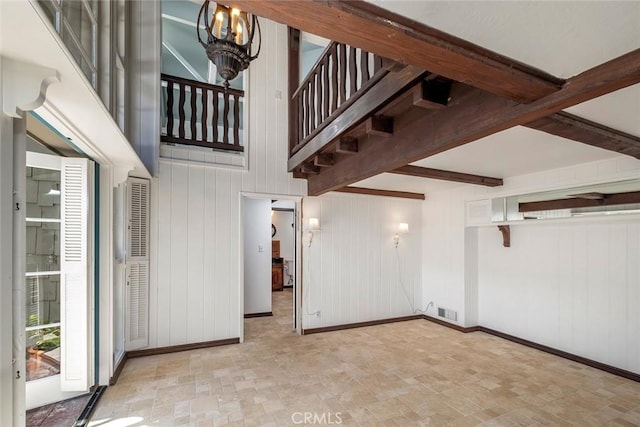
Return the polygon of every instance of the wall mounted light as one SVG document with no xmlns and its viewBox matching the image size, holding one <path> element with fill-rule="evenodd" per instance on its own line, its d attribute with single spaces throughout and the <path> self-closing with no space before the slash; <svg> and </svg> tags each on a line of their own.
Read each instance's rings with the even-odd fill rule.
<svg viewBox="0 0 640 427">
<path fill-rule="evenodd" d="M 398 247 L 400 239 L 400 234 L 404 234 L 408 233 L 409 229 L 409 227 L 408 223 L 400 223 L 399 222 L 397 231 L 394 237 L 394 244 L 396 248 Z"/>
<path fill-rule="evenodd" d="M 315 217 L 310 217 L 308 223 L 308 227 L 309 247 L 310 247 L 313 240 L 314 232 L 316 232 L 320 230 L 320 226 L 319 219 Z"/>
</svg>

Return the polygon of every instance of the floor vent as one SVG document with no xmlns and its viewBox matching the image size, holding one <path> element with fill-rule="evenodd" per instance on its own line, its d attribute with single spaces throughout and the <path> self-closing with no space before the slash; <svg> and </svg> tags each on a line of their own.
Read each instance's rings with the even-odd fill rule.
<svg viewBox="0 0 640 427">
<path fill-rule="evenodd" d="M 438 316 L 444 318 L 455 321 L 457 321 L 457 312 L 453 310 L 438 307 Z"/>
</svg>

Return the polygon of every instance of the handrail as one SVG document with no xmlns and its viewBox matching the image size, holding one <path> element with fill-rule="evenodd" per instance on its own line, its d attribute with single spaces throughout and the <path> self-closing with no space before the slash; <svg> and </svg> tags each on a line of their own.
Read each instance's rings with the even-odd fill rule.
<svg viewBox="0 0 640 427">
<path fill-rule="evenodd" d="M 241 110 L 239 105 L 244 95 L 244 91 L 182 78 L 161 73 L 161 86 L 165 97 L 163 123 L 167 120 L 161 135 L 161 141 L 165 142 L 235 151 L 244 151 L 240 135 Z M 176 93 L 178 100 L 175 104 Z"/>
<path fill-rule="evenodd" d="M 162 73 L 161 76 L 161 80 L 166 82 L 170 81 L 181 84 L 195 87 L 203 89 L 207 89 L 216 91 L 225 92 L 225 87 L 224 86 L 201 82 L 199 81 L 191 80 L 180 77 L 175 76 Z M 244 96 L 244 91 L 239 89 L 230 88 L 226 89 L 229 94 L 233 95 Z"/>
</svg>

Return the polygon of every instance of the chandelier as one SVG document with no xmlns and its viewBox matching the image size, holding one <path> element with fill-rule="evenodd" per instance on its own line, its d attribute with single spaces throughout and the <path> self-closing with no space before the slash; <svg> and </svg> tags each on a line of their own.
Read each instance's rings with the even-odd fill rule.
<svg viewBox="0 0 640 427">
<path fill-rule="evenodd" d="M 210 0 L 205 0 L 198 15 L 197 35 L 199 43 L 203 46 L 209 59 L 216 65 L 217 72 L 224 80 L 225 89 L 229 87 L 229 80 L 233 80 L 239 72 L 248 68 L 250 61 L 256 59 L 260 51 L 261 43 L 261 35 L 259 23 L 255 15 L 222 5 L 216 4 L 215 10 L 211 15 Z M 256 28 L 258 33 L 259 42 L 256 54 L 251 54 Z M 202 40 L 202 30 L 206 31 L 206 42 Z"/>
</svg>

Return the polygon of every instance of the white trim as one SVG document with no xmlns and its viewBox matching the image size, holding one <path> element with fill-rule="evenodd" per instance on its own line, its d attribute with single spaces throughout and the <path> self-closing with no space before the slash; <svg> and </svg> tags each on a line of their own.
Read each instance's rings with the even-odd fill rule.
<svg viewBox="0 0 640 427">
<path fill-rule="evenodd" d="M 94 297 L 98 298 L 99 310 L 99 323 L 98 327 L 99 337 L 99 347 L 98 364 L 95 368 L 99 372 L 98 381 L 100 385 L 107 385 L 110 377 L 112 376 L 114 367 L 113 363 L 114 333 L 113 290 L 114 286 L 113 279 L 114 274 L 113 245 L 113 219 L 114 215 L 113 204 L 113 168 L 101 165 L 99 169 L 99 198 L 100 210 L 97 214 L 99 226 L 99 245 L 100 257 L 96 260 L 99 273 L 99 294 Z"/>
<path fill-rule="evenodd" d="M 59 156 L 52 155 L 33 152 L 26 152 L 26 167 L 35 167 L 43 169 L 47 169 L 60 171 L 61 167 L 61 161 Z"/>
<path fill-rule="evenodd" d="M 58 275 L 62 272 L 58 271 L 47 271 L 31 272 L 27 272 L 24 277 L 37 277 L 54 275 Z"/>
<path fill-rule="evenodd" d="M 241 191 L 239 199 L 239 236 L 238 255 L 239 263 L 239 279 L 238 283 L 239 291 L 238 305 L 239 317 L 239 333 L 240 343 L 244 342 L 244 239 L 244 202 L 245 198 L 276 200 L 289 200 L 295 202 L 296 222 L 296 246 L 295 250 L 296 254 L 295 267 L 296 274 L 294 280 L 295 307 L 295 312 L 297 316 L 296 323 L 296 331 L 300 336 L 302 332 L 302 310 L 300 297 L 302 284 L 301 279 L 302 232 L 301 221 L 303 196 L 282 195 L 270 193 L 258 193 Z"/>
<path fill-rule="evenodd" d="M 26 399 L 26 362 L 24 356 L 26 352 L 26 340 L 25 325 L 26 301 L 25 297 L 26 281 L 25 275 L 26 271 L 26 225 L 25 221 L 26 209 L 13 210 L 13 279 L 12 283 L 13 311 L 13 370 L 12 374 L 13 388 L 13 421 L 15 426 L 25 425 L 26 421 L 25 405 Z M 13 187 L 14 193 L 12 206 L 26 206 L 26 165 L 27 161 L 26 144 L 26 119 L 13 120 Z"/>
<path fill-rule="evenodd" d="M 60 327 L 60 322 L 55 322 L 57 323 L 52 323 L 34 326 L 24 328 L 26 332 L 42 329 L 56 327 Z"/>
<path fill-rule="evenodd" d="M 31 222 L 50 223 L 60 223 L 61 221 L 60 219 L 52 218 L 41 218 L 27 217 L 26 220 L 26 222 Z"/>
<path fill-rule="evenodd" d="M 52 68 L 44 67 L 4 57 L 3 62 L 4 71 L 1 76 L 4 93 L 2 97 L 2 106 L 3 110 L 6 114 L 16 118 L 22 117 L 24 112 L 40 107 L 45 102 L 47 90 L 51 84 L 61 81 L 61 75 L 58 70 Z"/>
</svg>

